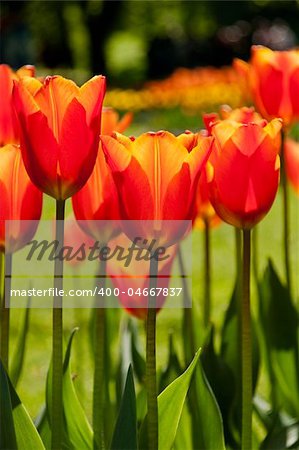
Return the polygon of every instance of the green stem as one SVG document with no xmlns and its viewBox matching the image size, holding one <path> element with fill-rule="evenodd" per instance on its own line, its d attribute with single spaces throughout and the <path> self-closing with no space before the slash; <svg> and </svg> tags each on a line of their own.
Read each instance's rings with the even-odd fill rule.
<svg viewBox="0 0 299 450">
<path fill-rule="evenodd" d="M 241 318 L 242 334 L 241 338 L 242 348 L 242 447 L 241 445 L 242 450 L 252 450 L 252 446 L 251 442 L 252 436 L 252 351 L 251 328 L 250 303 L 250 269 L 251 237 L 250 230 L 243 229 L 243 260 L 242 283 L 242 313 Z"/>
<path fill-rule="evenodd" d="M 253 229 L 252 234 L 252 263 L 254 279 L 257 287 L 258 285 L 258 239 L 258 228 L 256 225 Z"/>
<path fill-rule="evenodd" d="M 55 260 L 54 271 L 54 285 L 53 320 L 52 326 L 53 328 L 52 343 L 53 361 L 52 368 L 52 416 L 51 420 L 52 438 L 51 446 L 52 450 L 61 450 L 62 446 L 62 430 L 63 412 L 62 389 L 63 363 L 63 329 L 62 306 L 62 297 L 58 292 L 63 289 L 63 258 L 58 256 Z M 58 242 L 57 257 L 64 244 L 64 226 L 65 204 L 65 200 L 56 200 L 56 234 L 55 238 Z"/>
<path fill-rule="evenodd" d="M 12 259 L 12 254 L 5 254 L 5 257 L 1 253 L 1 258 L 2 262 L 1 267 L 1 281 L 3 278 L 4 287 L 1 282 L 1 347 L 0 349 L 1 353 L 1 357 L 3 364 L 8 373 L 9 370 L 9 339 L 10 317 L 10 310 L 9 305 L 10 299 L 11 281 Z M 5 274 L 2 268 L 3 259 L 5 259 Z"/>
<path fill-rule="evenodd" d="M 209 325 L 210 321 L 211 299 L 211 278 L 210 273 L 211 275 L 210 252 L 210 231 L 209 222 L 205 219 L 204 226 L 204 253 L 205 257 L 204 272 L 204 308 L 203 321 L 206 329 Z"/>
<path fill-rule="evenodd" d="M 195 337 L 193 319 L 191 304 L 191 300 L 188 285 L 186 280 L 186 276 L 182 254 L 180 247 L 178 247 L 178 252 L 177 252 L 180 271 L 184 296 L 184 300 L 183 307 L 184 315 L 183 320 L 185 325 L 184 329 L 186 329 L 188 334 L 187 338 L 189 342 L 189 345 L 185 345 L 187 343 L 184 338 L 185 357 L 185 363 L 187 367 L 193 358 L 196 351 Z"/>
<path fill-rule="evenodd" d="M 149 296 L 146 330 L 146 382 L 147 390 L 148 434 L 148 450 L 158 450 L 158 411 L 157 392 L 156 369 L 156 295 L 152 296 Z M 157 285 L 158 265 L 158 261 L 153 255 L 150 261 L 150 289 L 156 289 Z"/>
<path fill-rule="evenodd" d="M 101 296 L 97 298 L 97 302 L 95 310 L 95 342 L 94 349 L 95 355 L 94 380 L 93 403 L 93 417 L 94 439 L 94 450 L 100 449 L 103 450 L 106 448 L 105 439 L 105 429 L 104 425 L 105 421 L 105 373 L 105 328 L 106 324 L 105 315 L 105 306 L 104 301 L 105 297 L 101 295 Z M 100 260 L 99 272 L 101 279 L 101 286 L 105 293 L 106 283 L 106 261 Z"/>
<path fill-rule="evenodd" d="M 285 136 L 283 131 L 282 136 L 281 159 L 281 178 L 283 197 L 283 225 L 284 247 L 284 256 L 285 262 L 286 282 L 290 293 L 291 291 L 291 280 L 290 259 L 290 250 L 289 252 L 290 244 L 289 239 L 290 235 L 289 226 L 289 204 L 288 185 L 285 166 L 284 151 L 284 146 Z"/>
</svg>

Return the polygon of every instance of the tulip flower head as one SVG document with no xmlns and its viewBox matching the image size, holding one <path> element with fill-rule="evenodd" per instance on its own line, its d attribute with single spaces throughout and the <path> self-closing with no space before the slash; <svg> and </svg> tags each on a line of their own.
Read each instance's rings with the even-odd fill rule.
<svg viewBox="0 0 299 450">
<path fill-rule="evenodd" d="M 128 138 L 117 133 L 112 136 L 101 136 L 104 151 L 113 174 L 119 195 L 120 213 L 123 225 L 125 228 L 125 221 L 134 221 L 135 225 L 130 224 L 131 230 L 123 230 L 131 237 L 141 236 L 149 239 L 159 239 L 159 245 L 166 246 L 173 245 L 186 231 L 182 222 L 193 219 L 194 198 L 200 173 L 210 154 L 212 138 L 205 138 L 189 152 L 179 138 L 166 131 L 144 133 L 138 138 Z"/>
<path fill-rule="evenodd" d="M 34 236 L 38 222 L 40 218 L 42 209 L 42 193 L 33 185 L 26 172 L 19 147 L 15 145 L 10 144 L 0 148 L 0 168 L 1 166 L 0 176 L 0 250 L 8 253 L 12 253 L 23 247 Z M 8 235 L 5 236 L 5 220 L 10 221 L 14 221 L 9 224 L 8 230 Z"/>
<path fill-rule="evenodd" d="M 13 82 L 16 81 L 25 76 L 34 77 L 35 73 L 35 68 L 32 66 L 24 66 L 15 73 L 7 64 L 0 64 L 0 96 L 1 100 L 0 117 L 0 147 L 1 147 L 7 144 L 19 144 L 19 127 L 13 104 L 12 94 L 13 90 Z"/>
<path fill-rule="evenodd" d="M 296 193 L 299 194 L 299 142 L 296 141 L 288 137 L 285 142 L 284 149 L 284 156 L 286 171 L 287 176 Z"/>
<path fill-rule="evenodd" d="M 13 95 L 20 124 L 21 142 L 21 149 L 26 169 L 33 183 L 44 192 L 58 200 L 63 200 L 75 194 L 85 184 L 91 173 L 96 160 L 101 122 L 101 116 L 102 104 L 105 92 L 105 77 L 97 76 L 88 81 L 80 88 L 73 82 L 60 76 L 46 77 L 43 82 L 26 77 L 21 79 L 14 87 Z"/>
<path fill-rule="evenodd" d="M 281 123 L 280 119 L 275 119 L 267 124 L 250 123 L 244 124 L 229 120 L 225 120 L 215 123 L 212 128 L 212 134 L 215 138 L 214 147 L 209 162 L 211 163 L 208 182 L 210 191 L 210 200 L 220 218 L 230 224 L 243 229 L 249 229 L 259 222 L 269 211 L 275 198 L 279 182 L 279 169 L 280 165 L 279 152 L 281 144 Z"/>
<path fill-rule="evenodd" d="M 236 60 L 235 65 L 238 72 L 247 79 L 252 96 L 255 103 L 262 116 L 268 120 L 278 117 L 283 119 L 284 128 L 288 126 L 299 119 L 299 49 L 284 51 L 274 51 L 268 48 L 261 46 L 253 46 L 251 59 L 248 65 L 245 61 Z"/>
</svg>

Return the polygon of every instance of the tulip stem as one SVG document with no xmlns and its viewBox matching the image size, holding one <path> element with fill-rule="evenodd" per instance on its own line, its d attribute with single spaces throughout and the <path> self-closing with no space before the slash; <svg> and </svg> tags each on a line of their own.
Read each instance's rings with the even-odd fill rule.
<svg viewBox="0 0 299 450">
<path fill-rule="evenodd" d="M 156 294 L 153 296 L 149 296 L 146 329 L 146 375 L 147 397 L 148 437 L 148 450 L 158 450 L 158 411 L 157 392 L 156 369 Z M 150 287 L 149 292 L 152 289 L 156 290 L 157 285 L 158 265 L 158 260 L 153 254 L 150 260 Z"/>
<path fill-rule="evenodd" d="M 203 320 L 205 328 L 207 328 L 210 322 L 211 298 L 211 281 L 210 283 L 211 278 L 210 273 L 211 275 L 210 252 L 210 229 L 208 220 L 204 220 L 204 246 L 205 248 L 204 253 L 205 257 L 204 272 L 204 303 Z"/>
<path fill-rule="evenodd" d="M 5 254 L 5 257 L 1 251 L 0 279 L 4 281 L 1 284 L 1 324 L 1 357 L 4 367 L 8 373 L 9 367 L 9 339 L 10 317 L 10 310 L 9 306 L 11 285 L 12 254 Z M 3 263 L 5 259 L 5 267 L 3 268 Z"/>
<path fill-rule="evenodd" d="M 193 320 L 190 294 L 188 286 L 185 275 L 186 275 L 182 254 L 180 246 L 179 245 L 177 253 L 180 272 L 182 283 L 184 297 L 183 298 L 183 308 L 184 312 L 183 319 L 184 326 L 187 332 L 187 339 L 183 340 L 185 352 L 185 363 L 187 367 L 192 360 L 196 351 L 195 335 L 194 330 L 194 325 Z"/>
<path fill-rule="evenodd" d="M 252 353 L 251 330 L 250 299 L 250 283 L 251 235 L 251 231 L 243 229 L 243 260 L 242 283 L 242 297 L 241 332 L 241 340 L 242 350 L 241 348 L 242 360 L 242 444 L 241 446 L 242 450 L 251 450 L 252 426 Z"/>
<path fill-rule="evenodd" d="M 97 299 L 97 303 L 95 306 L 95 319 L 94 350 L 95 354 L 94 379 L 93 404 L 93 417 L 94 439 L 94 450 L 100 449 L 103 450 L 106 448 L 105 441 L 105 429 L 104 425 L 105 415 L 105 355 L 105 328 L 106 324 L 105 311 L 104 296 L 100 295 Z M 101 259 L 100 260 L 99 274 L 101 281 L 101 287 L 105 292 L 106 284 L 106 261 Z"/>
<path fill-rule="evenodd" d="M 58 243 L 57 253 L 54 266 L 54 286 L 55 292 L 53 304 L 53 322 L 52 349 L 53 353 L 52 376 L 52 415 L 51 419 L 52 441 L 51 446 L 52 450 L 60 450 L 62 447 L 62 430 L 63 412 L 62 387 L 63 365 L 63 328 L 62 305 L 62 296 L 58 294 L 63 288 L 63 258 L 59 253 L 64 244 L 64 226 L 65 204 L 65 200 L 56 200 L 56 234 L 55 238 Z"/>
<path fill-rule="evenodd" d="M 284 256 L 285 262 L 286 280 L 288 289 L 291 294 L 291 280 L 290 259 L 290 254 L 289 249 L 290 245 L 289 238 L 290 235 L 289 230 L 289 203 L 288 186 L 285 163 L 284 153 L 285 147 L 284 149 L 285 136 L 284 131 L 282 131 L 281 166 L 281 178 L 283 197 L 283 224 L 284 232 L 283 230 L 284 236 Z"/>
</svg>

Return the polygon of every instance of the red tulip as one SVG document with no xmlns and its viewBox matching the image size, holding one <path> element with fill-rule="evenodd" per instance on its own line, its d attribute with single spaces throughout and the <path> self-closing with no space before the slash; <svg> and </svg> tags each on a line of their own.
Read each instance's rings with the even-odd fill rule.
<svg viewBox="0 0 299 450">
<path fill-rule="evenodd" d="M 0 96 L 1 100 L 0 117 L 0 147 L 1 147 L 7 144 L 19 144 L 19 132 L 18 123 L 14 109 L 12 100 L 13 82 L 14 80 L 18 80 L 24 76 L 34 76 L 35 72 L 35 68 L 32 66 L 25 66 L 21 68 L 16 72 L 13 72 L 9 66 L 5 64 L 0 64 Z"/>
<path fill-rule="evenodd" d="M 224 120 L 217 123 L 212 127 L 212 134 L 215 138 L 214 145 L 214 150 L 211 155 L 210 162 L 212 167 L 209 176 L 210 199 L 218 215 L 225 221 L 237 227 L 244 228 L 251 228 L 265 216 L 271 207 L 277 192 L 279 180 L 279 168 L 280 164 L 279 153 L 281 142 L 281 122 L 278 118 L 266 125 L 253 123 L 243 124 L 228 120 Z"/>
<path fill-rule="evenodd" d="M 80 227 L 87 233 L 95 239 L 100 241 L 106 243 L 116 231 L 116 227 L 112 225 L 109 221 L 117 221 L 119 218 L 118 194 L 110 169 L 105 160 L 104 154 L 100 143 L 97 159 L 92 174 L 82 189 L 73 196 L 72 201 L 74 213 Z"/>
<path fill-rule="evenodd" d="M 11 144 L 0 148 L 0 200 L 0 250 L 8 253 L 12 253 L 23 247 L 27 242 L 31 240 L 36 230 L 37 222 L 40 218 L 42 209 L 42 194 L 31 182 L 26 172 L 19 147 Z M 10 224 L 8 228 L 8 235 L 5 236 L 5 220 L 10 220 L 15 221 Z"/>
<path fill-rule="evenodd" d="M 186 231 L 186 224 L 179 222 L 193 219 L 194 199 L 199 175 L 211 151 L 211 138 L 204 139 L 189 152 L 180 139 L 165 130 L 155 133 L 151 132 L 143 134 L 137 138 L 128 138 L 117 133 L 112 136 L 101 136 L 101 140 L 118 189 L 121 219 L 125 221 L 130 220 L 135 221 L 125 232 L 132 237 L 141 236 L 150 240 L 159 237 L 159 245 L 169 246 L 176 242 Z M 123 230 L 128 225 L 123 221 Z M 173 222 L 166 224 L 162 221 L 171 221 Z"/>
<path fill-rule="evenodd" d="M 149 272 L 150 270 L 150 260 L 144 260 L 138 261 L 134 258 L 126 268 L 124 261 L 119 261 L 115 258 L 107 261 L 107 272 L 115 288 L 119 288 L 119 294 L 118 299 L 125 309 L 131 314 L 140 319 L 146 319 L 147 315 L 147 308 L 149 296 L 145 294 L 149 292 L 150 284 Z M 157 283 L 157 288 L 165 289 L 169 287 L 170 277 L 172 264 L 176 253 L 177 247 L 173 246 L 167 250 L 168 258 L 160 262 L 158 266 Z M 124 234 L 120 234 L 118 237 L 109 242 L 109 246 L 112 250 L 118 246 L 126 249 L 130 247 L 132 243 Z M 163 294 L 163 291 L 156 291 L 160 293 L 156 297 L 157 312 L 162 308 L 168 296 Z"/>
<path fill-rule="evenodd" d="M 105 78 L 101 76 L 94 77 L 79 88 L 71 81 L 59 76 L 46 77 L 43 83 L 35 79 L 23 78 L 15 87 L 13 93 L 21 131 L 21 148 L 24 161 L 27 171 L 31 179 L 38 188 L 58 200 L 63 200 L 75 194 L 85 184 L 91 173 L 96 160 L 101 122 L 101 112 L 105 89 Z"/>
<path fill-rule="evenodd" d="M 253 123 L 261 124 L 261 125 L 265 124 L 265 121 L 259 113 L 257 113 L 253 107 L 243 107 L 235 109 L 231 109 L 229 106 L 225 105 L 220 108 L 221 119 L 227 119 L 244 124 Z"/>
<path fill-rule="evenodd" d="M 119 121 L 119 115 L 113 108 L 107 107 L 103 107 L 102 114 L 102 118 L 101 135 L 110 135 L 114 132 L 122 133 L 128 128 L 131 123 L 134 115 L 130 112 L 126 113 Z"/>
<path fill-rule="evenodd" d="M 236 68 L 242 76 L 247 77 L 252 96 L 255 103 L 261 114 L 268 120 L 278 117 L 283 119 L 284 126 L 287 126 L 299 119 L 299 50 L 279 51 L 273 51 L 268 48 L 260 46 L 253 46 L 251 59 L 249 64 L 239 60 L 235 62 Z"/>
<path fill-rule="evenodd" d="M 298 195 L 299 193 L 299 142 L 292 140 L 294 139 L 287 138 L 285 142 L 284 149 L 284 155 L 286 171 L 287 176 Z"/>
</svg>

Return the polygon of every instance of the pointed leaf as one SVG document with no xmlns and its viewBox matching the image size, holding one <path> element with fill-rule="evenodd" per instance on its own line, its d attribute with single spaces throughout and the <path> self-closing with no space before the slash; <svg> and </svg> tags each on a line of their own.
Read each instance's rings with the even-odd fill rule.
<svg viewBox="0 0 299 450">
<path fill-rule="evenodd" d="M 113 435 L 111 446 L 111 450 L 134 450 L 138 448 L 137 439 L 137 425 L 136 402 L 133 374 L 131 366 L 129 366 L 126 382 L 118 416 Z"/>
<path fill-rule="evenodd" d="M 159 449 L 167 450 L 172 448 L 175 438 L 184 404 L 192 376 L 199 358 L 200 351 L 198 351 L 189 366 L 183 374 L 177 378 L 167 387 L 164 390 L 158 397 L 159 430 Z"/>
<path fill-rule="evenodd" d="M 63 365 L 63 404 L 64 420 L 63 447 L 66 449 L 72 449 L 83 448 L 87 450 L 93 448 L 93 432 L 78 398 L 75 390 L 72 378 L 70 366 L 70 357 L 73 338 L 78 328 L 75 328 L 71 334 L 68 342 Z M 52 363 L 48 373 L 47 388 L 47 400 L 48 418 L 51 418 L 52 389 L 51 384 Z"/>
<path fill-rule="evenodd" d="M 205 376 L 199 360 L 199 363 L 195 375 L 197 398 L 199 414 L 197 424 L 198 422 L 198 434 L 200 443 L 197 448 L 210 449 L 225 450 L 223 427 L 221 413 L 213 392 Z"/>
<path fill-rule="evenodd" d="M 26 339 L 29 326 L 29 318 L 30 308 L 28 304 L 25 310 L 24 318 L 21 327 L 17 340 L 15 348 L 15 352 L 13 356 L 10 371 L 10 378 L 14 386 L 17 386 L 21 373 L 23 365 L 25 354 L 26 343 L 27 339 Z"/>
<path fill-rule="evenodd" d="M 8 378 L 4 368 L 1 359 L 0 361 L 0 411 L 1 411 L 0 418 L 0 448 L 3 449 L 10 448 L 14 449 L 17 448 L 16 440 L 16 436 L 14 424 L 13 420 L 12 405 L 8 380 Z"/>
<path fill-rule="evenodd" d="M 27 411 L 18 396 L 8 376 L 5 371 L 1 362 L 0 374 L 1 380 L 1 417 L 0 421 L 1 429 L 0 448 L 9 449 L 43 450 L 45 448 L 39 435 Z"/>
<path fill-rule="evenodd" d="M 299 364 L 297 339 L 298 321 L 298 316 L 287 288 L 281 283 L 271 262 L 270 261 L 263 279 L 259 287 L 260 298 L 259 303 L 262 332 L 271 369 L 272 387 L 275 391 L 276 405 L 278 409 L 282 407 L 290 414 L 298 417 L 299 411 L 299 390 L 298 386 L 299 380 Z"/>
</svg>

